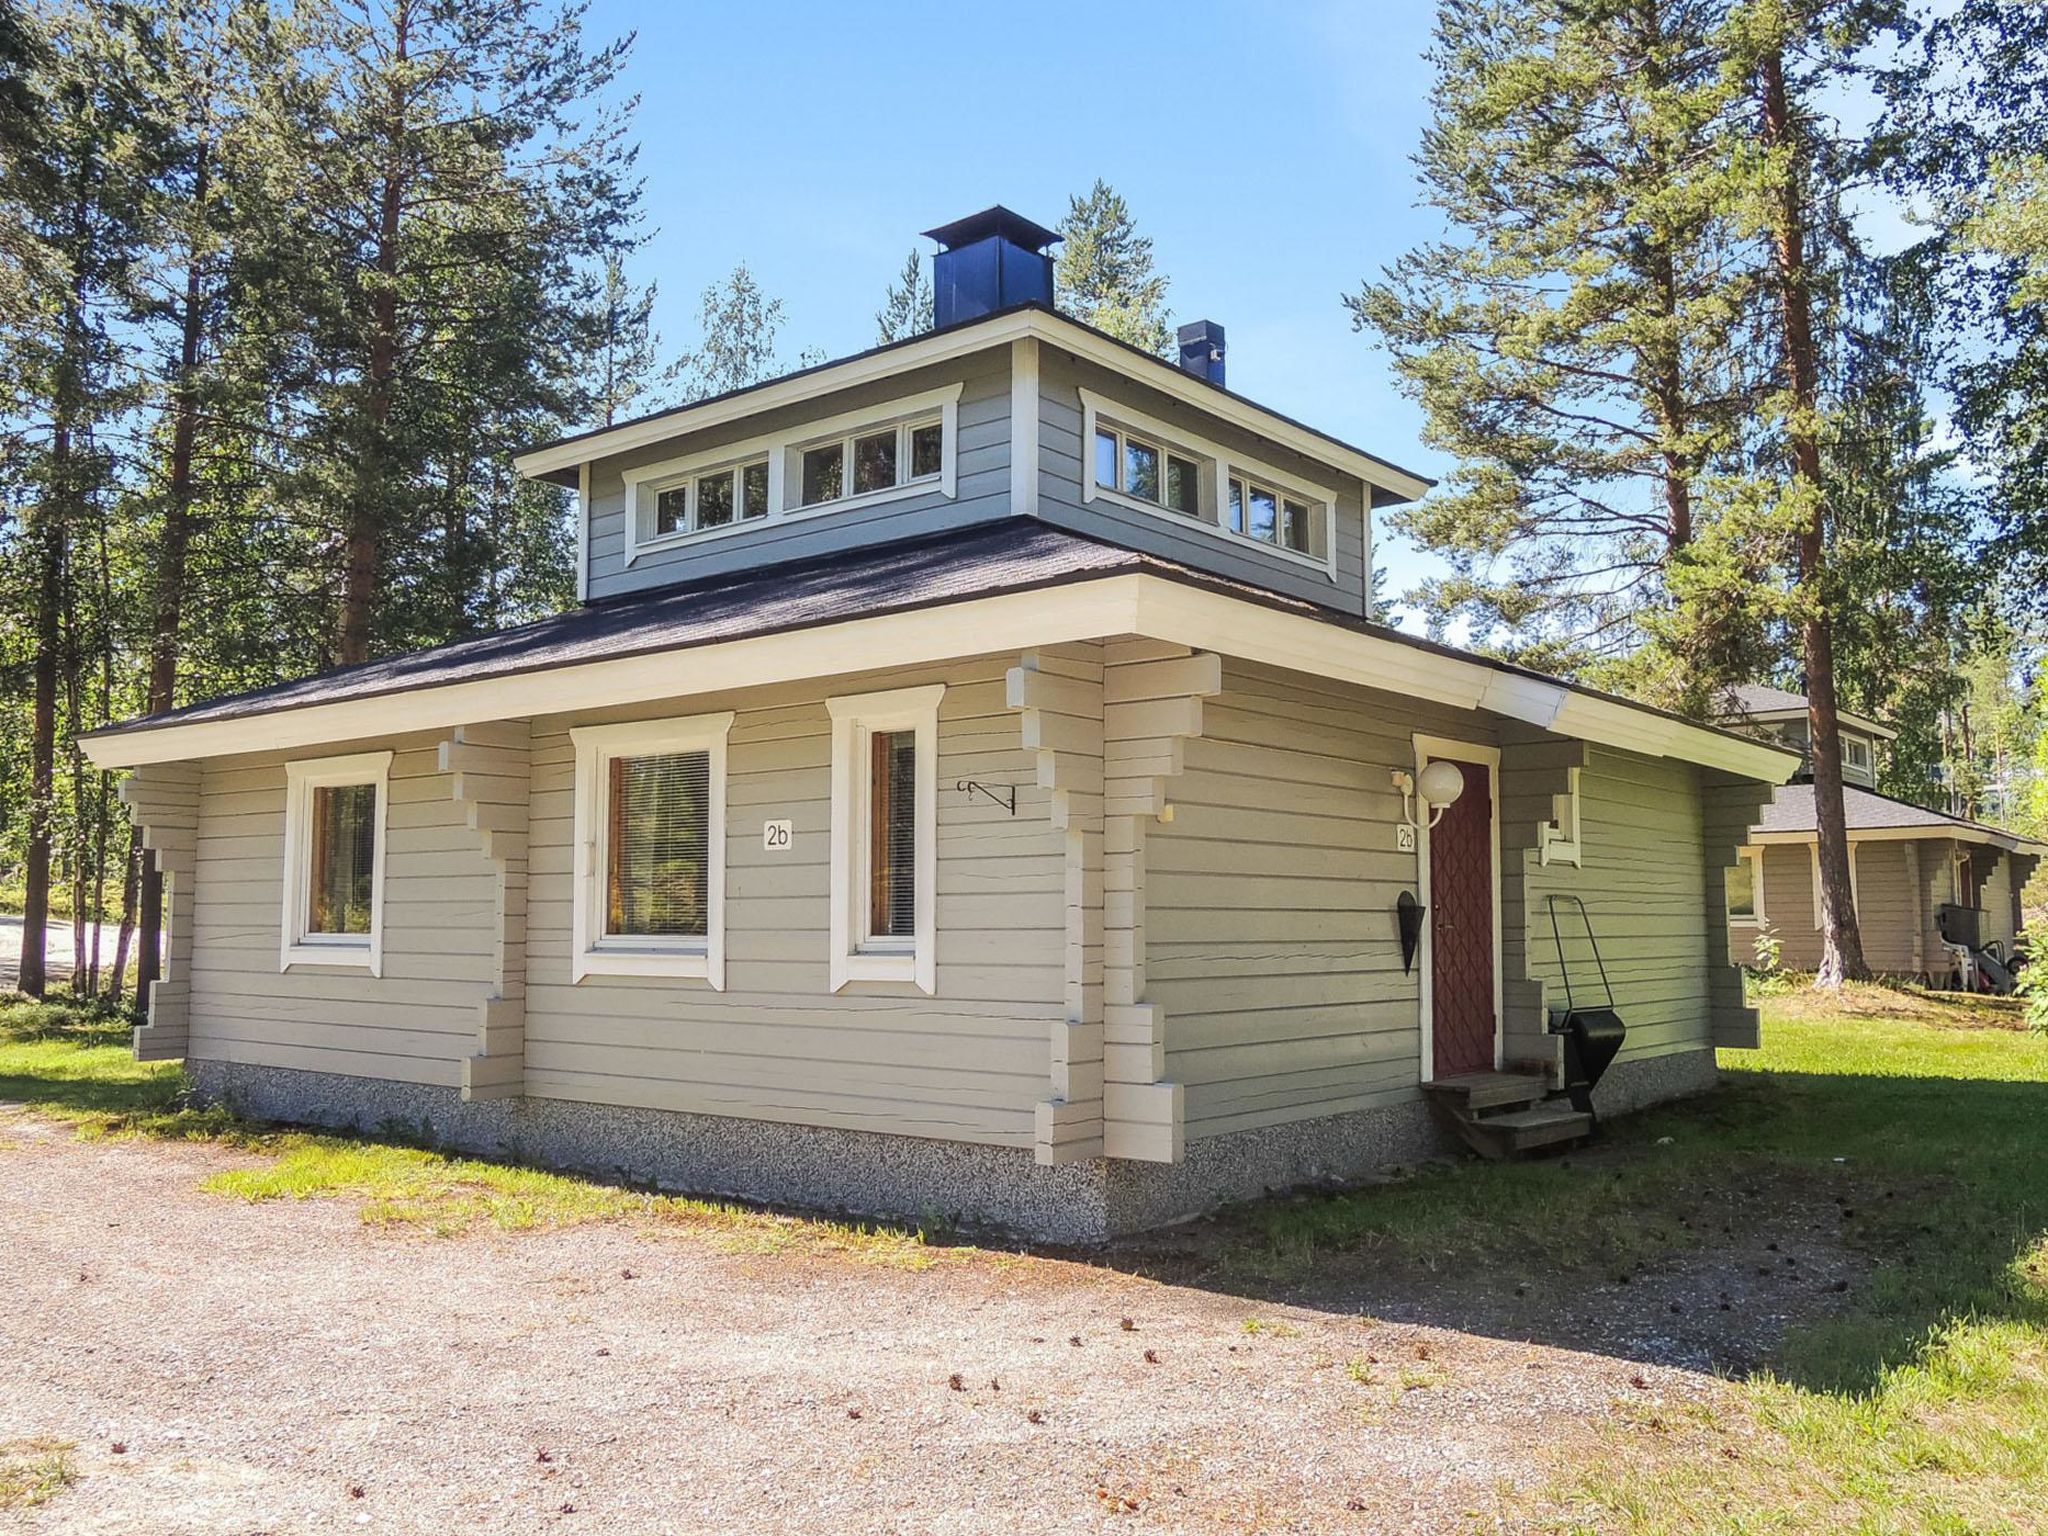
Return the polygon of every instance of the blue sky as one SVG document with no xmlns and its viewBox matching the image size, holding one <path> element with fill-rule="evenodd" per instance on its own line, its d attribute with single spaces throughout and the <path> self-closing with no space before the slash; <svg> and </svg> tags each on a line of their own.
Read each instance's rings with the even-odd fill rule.
<svg viewBox="0 0 2048 1536">
<path fill-rule="evenodd" d="M 625 86 L 637 92 L 650 241 L 635 261 L 637 277 L 659 283 L 657 322 L 671 351 L 695 341 L 697 294 L 743 260 L 785 307 L 784 355 L 815 346 L 833 357 L 873 344 L 875 308 L 920 231 L 998 201 L 1050 225 L 1100 175 L 1125 195 L 1167 274 L 1176 318 L 1213 318 L 1227 326 L 1232 387 L 1411 468 L 1435 475 L 1444 466 L 1418 442 L 1419 413 L 1392 388 L 1386 357 L 1351 329 L 1339 297 L 1431 231 L 1408 164 L 1424 119 L 1429 0 L 1286 4 L 792 4 L 663 5 L 652 0 L 595 0 L 586 22 L 593 36 L 638 32 Z M 1381 540 L 1396 592 L 1422 568 L 1418 555 Z"/>
</svg>

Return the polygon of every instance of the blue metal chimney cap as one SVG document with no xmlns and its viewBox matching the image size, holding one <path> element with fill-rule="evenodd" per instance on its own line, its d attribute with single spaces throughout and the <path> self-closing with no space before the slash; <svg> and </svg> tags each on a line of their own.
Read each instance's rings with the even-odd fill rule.
<svg viewBox="0 0 2048 1536">
<path fill-rule="evenodd" d="M 996 205 L 982 211 L 924 232 L 925 237 L 935 240 L 943 247 L 952 248 L 997 236 L 1031 251 L 1043 251 L 1047 246 L 1062 241 L 1062 236 L 1000 205 Z"/>
</svg>

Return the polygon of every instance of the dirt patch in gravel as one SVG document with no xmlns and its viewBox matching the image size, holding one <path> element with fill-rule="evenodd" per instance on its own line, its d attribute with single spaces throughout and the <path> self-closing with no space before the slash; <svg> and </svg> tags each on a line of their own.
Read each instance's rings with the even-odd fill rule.
<svg viewBox="0 0 2048 1536">
<path fill-rule="evenodd" d="M 0 1120 L 0 1232 L 0 1441 L 69 1444 L 70 1480 L 39 1506 L 0 1513 L 0 1528 L 96 1533 L 846 1530 L 850 1532 L 1139 1529 L 1417 1532 L 1512 1527 L 1564 1456 L 1618 1420 L 1721 1397 L 1713 1370 L 1757 1353 L 1853 1270 L 1829 1231 L 1825 1190 L 1767 1220 L 1764 1193 L 1703 1197 L 1700 1220 L 1725 1219 L 1725 1240 L 1630 1273 L 1562 1283 L 1499 1272 L 1447 1273 L 1374 1247 L 1318 1262 L 1307 1276 L 1251 1278 L 1216 1264 L 1216 1233 L 1198 1228 L 1087 1262 L 986 1251 L 917 1271 L 813 1255 L 732 1254 L 698 1238 L 625 1224 L 435 1239 L 367 1227 L 347 1201 L 247 1205 L 198 1190 L 204 1175 L 246 1160 L 203 1145 L 78 1142 L 66 1129 L 17 1113 Z"/>
</svg>

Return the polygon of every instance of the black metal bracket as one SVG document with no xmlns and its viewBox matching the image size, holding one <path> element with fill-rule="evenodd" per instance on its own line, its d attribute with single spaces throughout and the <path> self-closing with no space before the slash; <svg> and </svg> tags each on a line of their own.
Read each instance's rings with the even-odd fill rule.
<svg viewBox="0 0 2048 1536">
<path fill-rule="evenodd" d="M 1016 802 L 1017 792 L 1015 786 L 999 786 L 993 787 L 971 779 L 962 779 L 956 785 L 956 791 L 971 795 L 979 793 L 1007 810 L 1013 817 L 1016 813 Z"/>
</svg>

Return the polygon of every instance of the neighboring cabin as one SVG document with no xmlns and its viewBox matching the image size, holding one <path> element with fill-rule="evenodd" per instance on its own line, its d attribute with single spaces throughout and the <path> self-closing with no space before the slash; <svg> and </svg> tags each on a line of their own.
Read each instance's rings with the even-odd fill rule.
<svg viewBox="0 0 2048 1536">
<path fill-rule="evenodd" d="M 2001 829 L 1905 802 L 1879 792 L 1879 754 L 1897 734 L 1875 721 L 1844 711 L 1839 716 L 1852 893 L 1865 960 L 1875 973 L 1947 986 L 1963 984 L 1965 965 L 1940 932 L 1941 908 L 1958 907 L 1967 915 L 1954 937 L 1974 928 L 1977 947 L 2009 958 L 2022 931 L 2021 895 L 2048 845 Z M 1758 684 L 1732 689 L 1725 718 L 1801 752 L 1800 773 L 1763 812 L 1727 881 L 1730 948 L 1738 956 L 1754 954 L 1760 933 L 1775 939 L 1782 966 L 1813 970 L 1821 958 L 1818 842 L 1810 766 L 1807 699 L 1799 694 Z"/>
<path fill-rule="evenodd" d="M 1548 895 L 1585 899 L 1631 1033 L 1598 1101 L 1614 1110 L 1712 1084 L 1715 1046 L 1756 1043 L 1719 907 L 1724 874 L 1793 753 L 1381 627 L 1369 609 L 1373 510 L 1423 494 L 1427 480 L 1226 390 L 1221 327 L 1185 326 L 1176 367 L 1051 310 L 1051 233 L 999 208 L 937 231 L 937 329 L 917 338 L 533 451 L 520 469 L 577 490 L 582 608 L 527 627 L 189 707 L 89 737 L 96 762 L 136 770 L 124 790 L 171 885 L 171 948 L 137 1052 L 184 1059 L 200 1091 L 275 1116 L 332 1123 L 427 1122 L 445 1141 L 750 1197 L 996 1224 L 1050 1238 L 1094 1239 L 1274 1188 L 1426 1154 L 1440 1143 L 1421 1088 L 1449 1079 L 1520 1114 L 1488 1131 L 1504 1148 L 1583 1133 L 1584 1116 L 1539 1102 L 1564 1070 Z M 1404 944 L 1403 893 L 1425 913 Z"/>
</svg>

